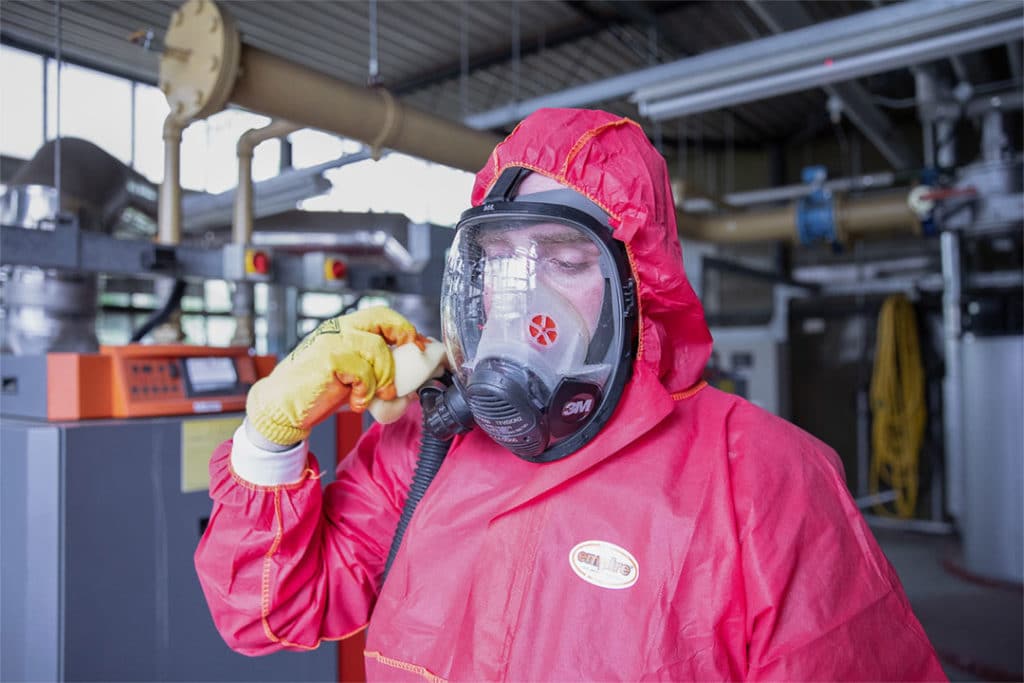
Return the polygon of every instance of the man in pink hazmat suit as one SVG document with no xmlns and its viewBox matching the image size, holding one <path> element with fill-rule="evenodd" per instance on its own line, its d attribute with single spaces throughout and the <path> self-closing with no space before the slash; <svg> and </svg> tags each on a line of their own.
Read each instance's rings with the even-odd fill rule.
<svg viewBox="0 0 1024 683">
<path fill-rule="evenodd" d="M 700 380 L 712 343 L 702 309 L 684 274 L 666 166 L 635 122 L 596 110 L 540 110 L 523 121 L 495 150 L 475 181 L 471 208 L 460 221 L 445 275 L 442 318 L 451 381 L 425 410 L 414 403 L 399 421 L 371 427 L 338 467 L 336 481 L 321 488 L 317 462 L 302 440 L 311 425 L 346 401 L 360 411 L 372 397 L 394 398 L 390 345 L 422 341 L 410 324 L 386 309 L 370 309 L 325 323 L 250 392 L 246 423 L 211 458 L 212 519 L 196 553 L 196 565 L 215 623 L 230 647 L 250 655 L 306 649 L 368 629 L 365 662 L 370 680 L 943 680 L 945 676 L 897 578 L 847 492 L 840 463 L 833 450 L 796 427 Z M 429 488 L 413 481 L 425 423 L 453 441 Z M 384 580 L 390 544 L 411 489 L 420 498 Z"/>
</svg>

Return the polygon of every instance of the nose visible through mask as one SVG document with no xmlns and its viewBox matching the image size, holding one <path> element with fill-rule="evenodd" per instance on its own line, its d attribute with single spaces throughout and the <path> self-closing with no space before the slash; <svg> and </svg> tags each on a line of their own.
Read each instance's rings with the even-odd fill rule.
<svg viewBox="0 0 1024 683">
<path fill-rule="evenodd" d="M 532 369 L 544 383 L 548 391 L 553 391 L 560 377 L 582 373 L 591 339 L 588 324 L 572 304 L 535 275 L 524 272 L 526 264 L 515 259 L 497 259 L 490 267 L 485 287 L 486 320 L 476 352 L 477 362 L 490 358 L 500 358 L 514 361 Z M 536 279 L 532 286 L 522 286 L 524 280 Z"/>
</svg>

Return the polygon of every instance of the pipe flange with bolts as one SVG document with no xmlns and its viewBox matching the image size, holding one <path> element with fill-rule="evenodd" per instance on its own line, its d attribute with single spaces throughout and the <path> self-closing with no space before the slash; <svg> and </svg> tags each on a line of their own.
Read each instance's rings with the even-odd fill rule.
<svg viewBox="0 0 1024 683">
<path fill-rule="evenodd" d="M 241 42 L 234 21 L 211 0 L 189 0 L 172 14 L 170 24 L 165 37 L 165 49 L 160 60 L 160 88 L 166 96 L 174 117 L 183 123 L 198 118 L 204 118 L 225 108 L 239 73 Z"/>
</svg>

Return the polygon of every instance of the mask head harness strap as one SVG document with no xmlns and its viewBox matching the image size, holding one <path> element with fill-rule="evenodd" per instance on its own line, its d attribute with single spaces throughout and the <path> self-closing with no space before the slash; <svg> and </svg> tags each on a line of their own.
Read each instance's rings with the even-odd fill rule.
<svg viewBox="0 0 1024 683">
<path fill-rule="evenodd" d="M 538 203 L 571 208 L 583 212 L 610 231 L 609 217 L 598 205 L 581 194 L 569 188 L 553 189 L 516 197 L 519 186 L 532 171 L 528 169 L 514 167 L 507 170 L 497 180 L 484 200 L 483 204 L 494 204 L 498 202 L 521 202 Z"/>
</svg>

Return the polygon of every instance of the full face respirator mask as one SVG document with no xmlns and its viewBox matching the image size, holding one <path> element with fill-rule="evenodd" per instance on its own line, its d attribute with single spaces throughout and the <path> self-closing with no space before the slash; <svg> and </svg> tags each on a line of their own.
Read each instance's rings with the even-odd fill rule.
<svg viewBox="0 0 1024 683">
<path fill-rule="evenodd" d="M 561 459 L 581 448 L 607 423 L 632 372 L 637 336 L 636 287 L 623 243 L 613 239 L 607 214 L 589 199 L 568 188 L 534 193 L 511 199 L 529 170 L 514 168 L 504 172 L 482 204 L 463 213 L 446 263 L 442 292 L 442 331 L 451 373 L 448 383 L 424 387 L 425 429 L 442 441 L 479 426 L 497 443 L 524 460 L 541 463 Z"/>
</svg>

